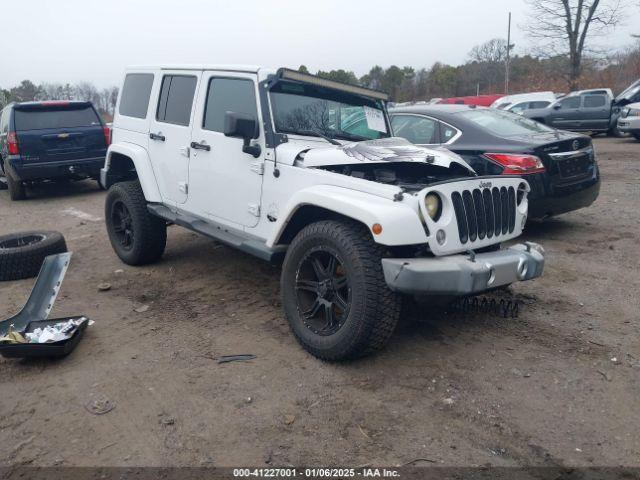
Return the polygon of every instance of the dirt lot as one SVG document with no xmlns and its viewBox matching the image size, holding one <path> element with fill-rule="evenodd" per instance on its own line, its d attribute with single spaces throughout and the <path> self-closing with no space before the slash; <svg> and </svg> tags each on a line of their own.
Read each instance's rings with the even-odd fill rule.
<svg viewBox="0 0 640 480">
<path fill-rule="evenodd" d="M 290 334 L 279 305 L 278 269 L 180 228 L 170 227 L 167 251 L 161 263 L 140 269 L 121 264 L 109 245 L 102 218 L 104 195 L 89 180 L 64 189 L 59 186 L 43 187 L 24 202 L 10 202 L 7 191 L 0 192 L 0 232 L 49 228 L 63 231 L 74 257 L 52 316 L 83 313 L 96 320 L 74 354 L 58 362 L 0 360 L 0 465 L 158 466 L 191 465 L 399 465 L 419 458 L 446 465 L 639 465 L 640 453 L 640 341 L 640 275 L 640 143 L 622 138 L 596 140 L 603 180 L 601 196 L 593 207 L 528 227 L 524 237 L 542 243 L 548 252 L 546 271 L 541 279 L 512 287 L 512 294 L 523 303 L 518 319 L 505 319 L 485 314 L 447 316 L 425 312 L 419 323 L 404 322 L 384 353 L 349 364 L 324 364 L 305 353 Z M 33 280 L 0 283 L 0 317 L 8 316 L 24 304 Z M 84 405 L 98 396 L 106 396 L 117 405 L 111 412 L 96 417 Z M 221 354 L 257 354 L 254 361 L 219 365 L 212 358 Z M 112 290 L 99 293 L 97 285 L 107 281 Z"/>
</svg>

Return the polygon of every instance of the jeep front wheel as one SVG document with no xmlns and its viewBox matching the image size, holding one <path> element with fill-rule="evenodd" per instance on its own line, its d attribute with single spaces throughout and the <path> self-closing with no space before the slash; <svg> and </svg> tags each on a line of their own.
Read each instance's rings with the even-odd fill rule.
<svg viewBox="0 0 640 480">
<path fill-rule="evenodd" d="M 113 248 L 121 260 L 130 265 L 141 265 L 154 262 L 162 256 L 166 245 L 166 222 L 150 213 L 147 208 L 147 203 L 138 180 L 118 183 L 110 188 L 106 198 L 105 209 L 105 219 L 109 238 Z"/>
<path fill-rule="evenodd" d="M 347 221 L 321 221 L 309 225 L 299 232 L 289 247 L 283 265 L 281 283 L 284 310 L 293 333 L 304 348 L 318 358 L 334 361 L 364 356 L 382 348 L 391 336 L 398 321 L 400 306 L 399 296 L 388 289 L 384 278 L 381 262 L 383 248 L 374 242 L 367 228 L 355 222 Z"/>
</svg>

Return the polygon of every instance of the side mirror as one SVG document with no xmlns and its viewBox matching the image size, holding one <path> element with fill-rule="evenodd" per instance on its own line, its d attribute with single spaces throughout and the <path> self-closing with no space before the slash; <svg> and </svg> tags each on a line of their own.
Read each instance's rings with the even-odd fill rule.
<svg viewBox="0 0 640 480">
<path fill-rule="evenodd" d="M 256 158 L 261 155 L 261 149 L 259 145 L 250 145 L 250 140 L 255 139 L 259 137 L 259 128 L 257 118 L 251 115 L 240 113 L 227 111 L 225 115 L 224 132 L 225 136 L 239 138 L 243 138 L 243 152 L 251 155 Z"/>
<path fill-rule="evenodd" d="M 552 107 L 554 110 L 558 110 L 561 109 L 561 104 L 557 104 Z"/>
</svg>

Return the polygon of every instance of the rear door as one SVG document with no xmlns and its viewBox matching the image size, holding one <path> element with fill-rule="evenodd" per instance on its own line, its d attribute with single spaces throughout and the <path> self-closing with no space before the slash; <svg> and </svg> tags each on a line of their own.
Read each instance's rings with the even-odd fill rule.
<svg viewBox="0 0 640 480">
<path fill-rule="evenodd" d="M 549 117 L 549 124 L 556 128 L 570 130 L 581 128 L 581 113 L 580 109 L 581 105 L 581 96 L 575 96 L 567 97 L 560 100 L 553 105 L 552 111 Z"/>
<path fill-rule="evenodd" d="M 163 199 L 170 204 L 182 204 L 186 202 L 188 195 L 188 175 L 191 131 L 194 101 L 198 88 L 202 71 L 182 71 L 163 71 L 159 93 L 154 115 L 150 122 L 149 141 L 149 154 L 154 166 L 154 170 Z"/>
<path fill-rule="evenodd" d="M 16 133 L 20 147 L 20 154 L 23 161 L 39 163 L 97 158 L 105 156 L 107 147 L 102 124 L 98 114 L 89 102 L 43 102 L 36 104 L 18 105 L 14 106 L 14 121 Z"/>
<path fill-rule="evenodd" d="M 607 130 L 609 126 L 611 111 L 611 101 L 608 95 L 604 94 L 596 94 L 592 95 L 583 95 L 582 113 L 583 123 L 582 128 L 586 130 Z"/>
</svg>

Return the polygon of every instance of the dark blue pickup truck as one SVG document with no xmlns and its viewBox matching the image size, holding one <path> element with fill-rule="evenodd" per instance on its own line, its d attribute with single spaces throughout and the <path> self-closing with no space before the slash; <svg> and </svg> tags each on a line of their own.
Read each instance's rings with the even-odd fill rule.
<svg viewBox="0 0 640 480">
<path fill-rule="evenodd" d="M 39 102 L 11 103 L 4 108 L 0 116 L 0 188 L 6 184 L 12 200 L 24 199 L 26 195 L 25 186 L 36 182 L 66 178 L 73 179 L 93 178 L 98 180 L 100 169 L 103 165 L 110 138 L 110 131 L 103 123 L 91 102 L 71 101 L 45 101 Z"/>
</svg>

